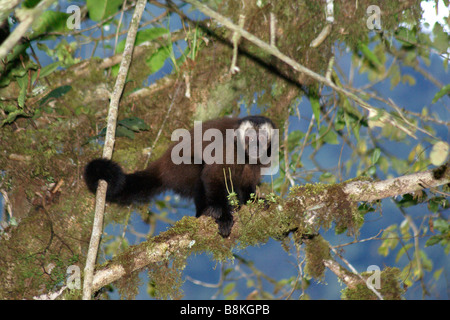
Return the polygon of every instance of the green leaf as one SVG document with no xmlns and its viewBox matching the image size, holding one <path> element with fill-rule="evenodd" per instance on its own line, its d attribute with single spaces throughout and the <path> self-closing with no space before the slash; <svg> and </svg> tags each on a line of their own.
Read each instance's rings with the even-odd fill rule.
<svg viewBox="0 0 450 320">
<path fill-rule="evenodd" d="M 118 121 L 115 134 L 116 137 L 126 137 L 133 140 L 135 136 L 134 132 L 138 132 L 140 131 L 147 130 L 150 128 L 142 119 L 134 117 L 123 119 Z M 104 127 L 99 133 L 98 135 L 89 138 L 86 142 L 87 143 L 100 137 L 106 136 L 107 127 Z"/>
<path fill-rule="evenodd" d="M 391 83 L 390 89 L 393 90 L 399 83 L 401 79 L 400 67 L 398 65 L 394 65 L 391 70 L 390 73 L 390 85 Z"/>
<path fill-rule="evenodd" d="M 370 166 L 367 171 L 367 174 L 370 176 L 374 176 L 376 173 L 376 167 L 374 166 Z"/>
<path fill-rule="evenodd" d="M 433 277 L 437 282 L 441 274 L 444 269 L 442 268 L 441 268 L 437 270 L 433 273 Z"/>
<path fill-rule="evenodd" d="M 8 103 L 8 104 L 4 102 L 0 102 L 0 109 L 1 109 L 7 113 L 13 112 L 17 110 L 17 108 L 15 104 Z"/>
<path fill-rule="evenodd" d="M 122 4 L 124 0 L 88 0 L 86 1 L 90 19 L 94 21 L 100 21 L 118 12 L 119 8 Z"/>
<path fill-rule="evenodd" d="M 0 127 L 8 123 L 12 123 L 18 116 L 29 116 L 21 109 L 16 109 L 15 111 L 8 113 L 8 117 L 1 122 L 0 123 Z"/>
<path fill-rule="evenodd" d="M 448 156 L 450 148 L 448 143 L 441 141 L 439 141 L 433 145 L 433 147 L 430 153 L 430 160 L 433 165 L 438 166 L 442 165 L 446 160 Z"/>
<path fill-rule="evenodd" d="M 375 148 L 373 151 L 371 160 L 373 165 L 375 165 L 378 161 L 380 157 L 381 153 L 380 149 L 379 148 Z"/>
<path fill-rule="evenodd" d="M 69 31 L 67 24 L 67 20 L 70 16 L 70 14 L 64 12 L 54 11 L 48 10 L 50 11 L 44 11 L 42 15 L 36 21 L 33 25 L 34 34 L 41 34 L 49 32 L 62 32 Z"/>
<path fill-rule="evenodd" d="M 148 130 L 151 128 L 141 119 L 136 117 L 131 117 L 129 118 L 123 119 L 119 121 L 118 120 L 118 125 L 124 126 L 125 127 L 136 132 Z"/>
<path fill-rule="evenodd" d="M 362 117 L 356 109 L 355 110 L 346 97 L 343 101 L 344 116 L 344 120 L 347 128 L 348 133 L 353 132 L 354 135 L 358 142 L 359 142 L 360 138 L 359 132 L 361 127 L 361 124 L 365 124 L 361 121 Z"/>
<path fill-rule="evenodd" d="M 53 90 L 43 98 L 40 101 L 39 106 L 42 106 L 52 99 L 56 99 L 64 95 L 72 89 L 73 88 L 69 85 L 63 85 L 65 86 L 61 86 Z"/>
<path fill-rule="evenodd" d="M 406 241 L 410 239 L 411 237 L 410 231 L 410 227 L 409 223 L 407 219 L 404 219 L 400 225 L 400 233 L 402 237 L 403 240 Z"/>
<path fill-rule="evenodd" d="M 436 22 L 433 28 L 433 36 L 434 34 L 433 41 L 433 46 L 437 49 L 442 53 L 443 53 L 447 52 L 450 39 L 449 35 L 445 32 L 443 26 Z"/>
<path fill-rule="evenodd" d="M 402 83 L 408 83 L 408 85 L 413 86 L 416 84 L 416 79 L 412 76 L 408 74 L 402 76 Z"/>
<path fill-rule="evenodd" d="M 60 62 L 58 61 L 56 62 L 54 62 L 44 67 L 40 70 L 40 73 L 39 77 L 42 78 L 46 77 L 47 76 L 53 72 L 60 66 Z"/>
<path fill-rule="evenodd" d="M 231 282 L 226 285 L 225 286 L 223 290 L 223 294 L 226 295 L 227 295 L 234 289 L 236 284 L 235 282 Z"/>
<path fill-rule="evenodd" d="M 23 7 L 28 8 L 33 8 L 42 0 L 25 0 L 22 4 Z"/>
<path fill-rule="evenodd" d="M 396 33 L 396 39 L 402 44 L 407 47 L 414 45 L 417 43 L 416 35 L 415 31 L 405 27 L 400 27 L 396 30 L 395 35 Z"/>
<path fill-rule="evenodd" d="M 397 232 L 397 227 L 396 225 L 392 225 L 385 229 L 383 233 L 382 238 L 384 239 L 382 243 L 378 249 L 378 253 L 386 257 L 389 253 L 389 251 L 395 249 L 399 242 L 398 240 L 399 236 Z"/>
<path fill-rule="evenodd" d="M 409 194 L 404 194 L 401 200 L 396 203 L 401 207 L 406 208 L 412 206 L 417 205 L 417 199 L 415 199 L 412 195 L 408 193 Z"/>
<path fill-rule="evenodd" d="M 374 206 L 373 206 L 368 203 L 362 203 L 362 204 L 358 206 L 358 210 L 359 214 L 364 215 L 370 212 L 375 212 L 375 210 Z"/>
<path fill-rule="evenodd" d="M 428 204 L 428 208 L 432 213 L 436 213 L 438 211 L 439 207 L 439 206 L 438 202 L 431 200 L 430 200 Z"/>
<path fill-rule="evenodd" d="M 20 44 L 20 43 L 15 45 L 11 51 L 7 54 L 5 62 L 6 61 L 11 62 L 17 59 L 20 55 L 25 53 L 25 52 L 28 48 L 30 46 L 29 42 L 25 42 L 27 43 Z M 3 74 L 2 77 L 3 79 Z"/>
<path fill-rule="evenodd" d="M 443 240 L 443 236 L 441 235 L 433 235 L 426 241 L 425 246 L 426 247 L 432 246 L 437 244 Z"/>
<path fill-rule="evenodd" d="M 322 137 L 323 141 L 329 144 L 333 144 L 334 145 L 339 144 L 338 137 L 335 131 L 331 128 L 329 129 L 323 126 L 319 129 L 319 133 Z"/>
<path fill-rule="evenodd" d="M 446 220 L 439 218 L 433 222 L 434 228 L 435 228 L 439 231 L 443 233 L 446 232 L 450 232 L 450 225 Z"/>
<path fill-rule="evenodd" d="M 310 97 L 310 101 L 313 113 L 315 118 L 317 122 L 317 127 L 320 128 L 320 106 L 319 99 L 316 97 Z"/>
<path fill-rule="evenodd" d="M 123 126 L 118 126 L 116 129 L 116 137 L 126 137 L 131 139 L 132 140 L 133 140 L 135 136 L 133 131 Z"/>
<path fill-rule="evenodd" d="M 335 130 L 338 131 L 343 130 L 346 125 L 345 118 L 345 111 L 341 108 L 339 108 L 337 112 L 335 120 L 334 125 Z"/>
<path fill-rule="evenodd" d="M 425 251 L 421 250 L 419 250 L 419 256 L 421 260 L 423 269 L 427 271 L 431 271 L 433 266 L 433 264 L 432 260 L 429 259 Z"/>
<path fill-rule="evenodd" d="M 149 42 L 159 38 L 169 33 L 170 32 L 168 29 L 164 28 L 152 28 L 148 29 L 145 29 L 137 32 L 136 36 L 135 45 L 136 46 L 137 46 L 145 42 Z M 116 49 L 116 53 L 119 53 L 123 52 L 125 45 L 126 40 L 124 39 L 118 43 Z"/>
<path fill-rule="evenodd" d="M 160 70 L 164 65 L 165 60 L 170 56 L 171 49 L 167 46 L 162 46 L 164 47 L 159 48 L 155 53 L 148 58 L 146 59 L 146 63 L 149 67 L 152 73 L 154 73 Z"/>
<path fill-rule="evenodd" d="M 450 84 L 447 84 L 438 91 L 435 95 L 432 101 L 432 103 L 435 103 L 441 98 L 445 95 L 449 95 L 450 93 Z"/>
<path fill-rule="evenodd" d="M 372 64 L 375 68 L 380 69 L 382 68 L 382 64 L 377 57 L 375 53 L 373 53 L 367 45 L 361 42 L 358 43 L 358 48 L 366 59 Z"/>
<path fill-rule="evenodd" d="M 336 178 L 332 173 L 326 172 L 327 173 L 323 173 L 319 178 L 319 181 L 322 182 L 331 184 L 336 183 Z"/>
<path fill-rule="evenodd" d="M 288 151 L 291 152 L 296 146 L 300 145 L 301 141 L 305 134 L 302 131 L 298 130 L 293 130 L 288 136 Z"/>
<path fill-rule="evenodd" d="M 27 88 L 28 84 L 28 76 L 26 75 L 22 76 L 24 77 L 18 78 L 17 77 L 17 82 L 20 88 L 20 90 L 18 98 L 18 104 L 20 108 L 23 108 L 25 104 Z"/>
<path fill-rule="evenodd" d="M 412 243 L 408 243 L 401 247 L 396 256 L 395 261 L 397 264 L 400 259 L 413 245 Z"/>
<path fill-rule="evenodd" d="M 57 62 L 54 62 L 42 68 L 41 69 L 39 73 L 38 72 L 34 72 L 31 79 L 31 83 L 34 84 L 35 80 L 36 81 L 38 74 L 40 79 L 44 78 L 56 70 L 61 64 L 58 60 Z"/>
</svg>

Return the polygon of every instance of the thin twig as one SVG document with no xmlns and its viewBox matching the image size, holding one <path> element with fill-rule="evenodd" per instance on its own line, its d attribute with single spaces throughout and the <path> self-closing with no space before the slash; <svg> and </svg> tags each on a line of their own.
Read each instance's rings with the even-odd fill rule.
<svg viewBox="0 0 450 320">
<path fill-rule="evenodd" d="M 311 42 L 310 47 L 318 47 L 328 36 L 331 32 L 332 28 L 332 24 L 334 23 L 334 1 L 332 0 L 327 0 L 326 3 L 326 21 L 327 23 L 318 36 Z"/>
<path fill-rule="evenodd" d="M 233 43 L 233 55 L 229 73 L 233 74 L 240 71 L 236 64 L 237 63 L 238 49 L 238 45 L 240 37 L 240 34 L 236 31 L 233 35 L 232 39 Z M 245 16 L 240 14 L 239 18 L 239 22 L 238 22 L 240 27 L 243 28 L 245 21 Z"/>
<path fill-rule="evenodd" d="M 11 221 L 13 217 L 13 213 L 11 203 L 8 196 L 7 192 L 3 189 L 0 189 L 0 193 L 2 194 L 4 202 L 3 207 L 3 211 L 8 213 L 9 218 L 8 216 L 8 221 Z M 4 214 L 0 214 L 0 219 L 3 215 Z M 7 220 L 5 218 L 5 217 L 3 219 Z"/>
<path fill-rule="evenodd" d="M 289 166 L 288 146 L 288 135 L 289 121 L 289 117 L 286 118 L 284 125 L 284 143 L 283 141 L 284 147 L 284 152 L 285 170 L 285 174 L 286 180 L 287 178 L 290 183 L 290 184 L 292 188 L 295 184 L 295 183 L 290 173 Z"/>
<path fill-rule="evenodd" d="M 113 55 L 116 54 L 117 45 L 119 36 L 120 29 L 121 27 L 124 14 L 125 10 L 125 6 L 127 1 L 124 1 L 122 5 L 122 7 L 119 20 L 118 23 L 116 31 L 115 36 L 114 44 Z"/>
<path fill-rule="evenodd" d="M 159 130 L 155 139 L 148 153 L 147 154 L 147 159 L 145 163 L 146 168 L 148 164 L 152 153 L 158 141 L 164 126 L 168 118 L 172 108 L 178 95 L 180 87 L 181 87 L 181 83 L 180 81 L 176 87 L 174 95 L 167 111 L 164 119 Z"/>
<path fill-rule="evenodd" d="M 119 103 L 123 90 L 129 67 L 131 63 L 133 49 L 136 35 L 147 0 L 138 0 L 130 26 L 121 63 L 116 81 L 109 108 L 107 128 L 103 153 L 103 158 L 111 159 L 115 140 L 115 133 Z M 100 180 L 96 195 L 95 215 L 94 220 L 92 233 L 84 271 L 83 296 L 83 300 L 89 300 L 92 295 L 92 287 L 95 264 L 99 245 L 103 229 L 103 221 L 105 202 L 107 184 L 104 180 Z"/>
<path fill-rule="evenodd" d="M 271 46 L 275 46 L 276 44 L 276 22 L 277 22 L 275 14 L 272 11 L 270 14 L 270 44 Z M 240 27 L 244 27 L 242 26 L 240 25 Z"/>
<path fill-rule="evenodd" d="M 425 283 L 424 282 L 424 276 L 423 268 L 421 260 L 420 251 L 419 240 L 420 232 L 410 215 L 409 216 L 403 208 L 399 206 L 398 206 L 398 208 L 412 230 L 413 231 L 414 251 L 414 257 L 416 260 L 417 268 L 419 271 L 419 278 L 423 292 L 427 292 Z M 391 199 L 395 204 L 396 202 Z"/>
</svg>

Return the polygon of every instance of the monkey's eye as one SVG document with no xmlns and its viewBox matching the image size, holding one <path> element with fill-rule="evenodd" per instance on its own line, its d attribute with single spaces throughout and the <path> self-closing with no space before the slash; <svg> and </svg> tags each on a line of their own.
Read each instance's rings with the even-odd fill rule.
<svg viewBox="0 0 450 320">
<path fill-rule="evenodd" d="M 260 130 L 262 131 L 259 131 L 258 138 L 259 141 L 263 141 L 265 142 L 270 141 L 270 137 L 268 131 L 264 130 Z"/>
<path fill-rule="evenodd" d="M 245 139 L 247 144 L 253 142 L 257 140 L 257 135 L 255 131 L 254 130 L 252 131 L 247 131 L 245 135 Z"/>
</svg>

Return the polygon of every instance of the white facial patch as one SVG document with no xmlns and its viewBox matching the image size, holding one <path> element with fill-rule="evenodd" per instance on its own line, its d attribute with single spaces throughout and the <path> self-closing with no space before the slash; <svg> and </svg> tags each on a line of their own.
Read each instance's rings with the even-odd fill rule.
<svg viewBox="0 0 450 320">
<path fill-rule="evenodd" d="M 255 130 L 254 125 L 249 121 L 246 121 L 242 122 L 237 130 L 237 135 L 240 141 L 244 146 L 245 144 L 245 136 L 247 131 L 251 129 L 254 130 Z"/>
<path fill-rule="evenodd" d="M 263 123 L 259 128 L 260 131 L 266 131 L 267 135 L 267 138 L 270 143 L 271 139 L 273 132 L 273 126 L 269 123 Z"/>
<path fill-rule="evenodd" d="M 247 131 L 248 130 L 253 130 L 266 131 L 269 141 L 273 133 L 273 126 L 269 123 L 263 123 L 262 125 L 258 126 L 247 120 L 247 121 L 242 122 L 237 130 L 240 138 L 242 139 L 244 138 Z"/>
<path fill-rule="evenodd" d="M 238 150 L 245 151 L 249 158 L 250 164 L 255 164 L 258 158 L 259 160 L 263 154 L 266 154 L 271 142 L 274 129 L 270 123 L 266 123 L 258 124 L 248 120 L 241 123 L 237 130 L 237 134 L 239 145 Z"/>
</svg>

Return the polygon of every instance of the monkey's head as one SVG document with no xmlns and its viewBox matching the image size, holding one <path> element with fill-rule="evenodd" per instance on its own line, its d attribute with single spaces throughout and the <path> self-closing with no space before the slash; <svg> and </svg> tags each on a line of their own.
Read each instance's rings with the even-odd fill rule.
<svg viewBox="0 0 450 320">
<path fill-rule="evenodd" d="M 237 133 L 237 139 L 241 146 L 245 151 L 246 158 L 248 157 L 250 163 L 260 163 L 267 164 L 267 160 L 264 160 L 271 157 L 271 148 L 274 131 L 276 128 L 273 122 L 268 118 L 261 116 L 248 116 L 241 119 L 238 124 Z"/>
</svg>

